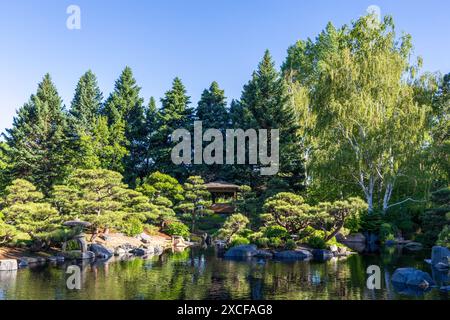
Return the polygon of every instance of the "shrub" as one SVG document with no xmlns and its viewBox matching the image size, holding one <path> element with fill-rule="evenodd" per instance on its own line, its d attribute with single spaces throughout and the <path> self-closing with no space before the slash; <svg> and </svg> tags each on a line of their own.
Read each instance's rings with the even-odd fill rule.
<svg viewBox="0 0 450 320">
<path fill-rule="evenodd" d="M 139 234 L 143 232 L 144 230 L 144 226 L 141 220 L 137 217 L 130 217 L 125 221 L 124 221 L 120 228 L 122 232 L 123 232 L 128 236 L 134 236 Z"/>
<path fill-rule="evenodd" d="M 255 242 L 257 246 L 263 248 L 267 248 L 269 245 L 269 238 L 265 237 L 260 237 L 262 238 L 258 238 Z"/>
<path fill-rule="evenodd" d="M 175 221 L 170 223 L 165 227 L 164 231 L 169 235 L 172 235 L 181 236 L 186 238 L 190 236 L 190 231 L 188 226 L 181 222 L 179 222 Z"/>
<path fill-rule="evenodd" d="M 248 240 L 247 238 L 240 236 L 237 235 L 233 236 L 231 241 L 230 244 L 231 246 L 235 246 L 240 245 L 250 244 L 249 238 Z"/>
<path fill-rule="evenodd" d="M 363 230 L 371 232 L 375 232 L 375 233 L 379 231 L 380 227 L 383 222 L 382 218 L 380 214 L 376 212 L 375 212 L 371 214 L 364 215 L 361 222 L 361 226 Z"/>
<path fill-rule="evenodd" d="M 308 238 L 307 242 L 309 246 L 315 249 L 326 249 L 327 246 L 325 241 L 323 237 L 321 237 L 313 235 Z"/>
<path fill-rule="evenodd" d="M 438 236 L 438 239 L 436 243 L 437 245 L 446 247 L 450 248 L 450 228 L 447 224 Z"/>
<path fill-rule="evenodd" d="M 274 225 L 276 226 L 270 226 L 266 228 L 264 232 L 264 236 L 268 238 L 278 238 L 283 239 L 288 237 L 289 235 L 289 234 L 286 229 L 286 228 L 280 226 Z"/>
<path fill-rule="evenodd" d="M 285 248 L 287 250 L 293 250 L 297 247 L 296 242 L 292 239 L 290 239 L 286 241 Z"/>
<path fill-rule="evenodd" d="M 261 232 L 254 232 L 245 237 L 247 238 L 253 243 L 257 243 L 258 240 L 263 237 L 263 233 Z"/>
<path fill-rule="evenodd" d="M 269 246 L 274 248 L 278 248 L 282 246 L 283 246 L 283 240 L 278 237 L 272 237 L 270 238 L 269 239 Z"/>
<path fill-rule="evenodd" d="M 147 224 L 145 225 L 144 226 L 144 230 L 145 230 L 147 234 L 151 235 L 155 235 L 158 234 L 159 230 L 159 227 L 154 225 Z"/>
<path fill-rule="evenodd" d="M 379 232 L 379 236 L 381 241 L 384 242 L 388 240 L 394 240 L 395 238 L 395 228 L 392 224 L 388 223 L 382 223 L 380 226 Z"/>
</svg>

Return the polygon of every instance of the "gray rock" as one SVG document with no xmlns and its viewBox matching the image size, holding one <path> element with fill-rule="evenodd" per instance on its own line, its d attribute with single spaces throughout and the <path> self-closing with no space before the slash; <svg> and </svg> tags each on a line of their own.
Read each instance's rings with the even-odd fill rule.
<svg viewBox="0 0 450 320">
<path fill-rule="evenodd" d="M 67 251 L 63 252 L 63 255 L 65 259 L 78 259 L 83 260 L 94 259 L 95 257 L 95 253 L 91 251 L 82 252 L 79 250 L 73 250 L 71 251 Z"/>
<path fill-rule="evenodd" d="M 143 232 L 144 233 L 141 233 L 138 237 L 142 242 L 146 243 L 150 243 L 152 239 L 150 236 Z"/>
<path fill-rule="evenodd" d="M 312 253 L 306 250 L 288 250 L 284 251 L 274 253 L 274 257 L 275 259 L 288 260 L 304 260 L 312 258 Z"/>
<path fill-rule="evenodd" d="M 325 261 L 331 259 L 334 255 L 331 251 L 322 249 L 316 249 L 312 251 L 312 252 L 314 259 L 318 261 Z"/>
<path fill-rule="evenodd" d="M 0 271 L 13 271 L 18 269 L 18 265 L 17 260 L 13 259 L 2 259 L 4 260 L 0 260 Z"/>
<path fill-rule="evenodd" d="M 124 255 L 128 253 L 128 251 L 120 247 L 116 247 L 114 250 L 114 254 L 115 256 L 119 256 Z"/>
<path fill-rule="evenodd" d="M 395 270 L 394 274 L 392 275 L 391 282 L 402 285 L 417 287 L 422 289 L 426 289 L 430 286 L 435 285 L 435 283 L 429 274 L 420 270 L 413 268 L 400 268 Z"/>
<path fill-rule="evenodd" d="M 437 268 L 440 266 L 448 266 L 449 264 L 450 255 L 450 251 L 448 248 L 440 246 L 433 246 L 432 250 L 431 265 Z"/>
<path fill-rule="evenodd" d="M 338 247 L 335 245 L 331 245 L 329 248 L 332 253 L 338 253 Z"/>
<path fill-rule="evenodd" d="M 255 256 L 257 253 L 257 247 L 254 245 L 239 245 L 229 249 L 225 254 L 224 257 L 227 258 L 247 258 Z"/>
<path fill-rule="evenodd" d="M 273 255 L 270 251 L 264 250 L 257 250 L 256 254 L 253 256 L 260 258 L 269 259 L 273 257 Z"/>
<path fill-rule="evenodd" d="M 440 287 L 440 290 L 446 292 L 450 292 L 450 285 L 448 286 L 444 286 Z"/>
<path fill-rule="evenodd" d="M 46 261 L 55 263 L 64 262 L 64 257 L 62 256 L 51 256 L 46 259 L 48 260 Z"/>
<path fill-rule="evenodd" d="M 405 248 L 412 251 L 418 251 L 423 249 L 423 245 L 421 243 L 415 242 L 410 242 L 406 244 L 405 243 Z"/>
<path fill-rule="evenodd" d="M 343 237 L 345 236 L 340 237 L 338 240 L 338 241 L 343 242 L 352 242 L 365 243 L 366 241 L 366 237 L 361 233 L 355 233 L 357 234 L 353 234 Z"/>
<path fill-rule="evenodd" d="M 156 255 L 160 255 L 164 252 L 164 248 L 162 246 L 158 245 L 157 245 L 155 246 L 154 247 L 154 254 Z"/>
<path fill-rule="evenodd" d="M 99 244 L 94 243 L 89 245 L 89 250 L 93 252 L 97 258 L 107 259 L 113 256 L 114 253 L 109 249 L 100 244 Z"/>
</svg>

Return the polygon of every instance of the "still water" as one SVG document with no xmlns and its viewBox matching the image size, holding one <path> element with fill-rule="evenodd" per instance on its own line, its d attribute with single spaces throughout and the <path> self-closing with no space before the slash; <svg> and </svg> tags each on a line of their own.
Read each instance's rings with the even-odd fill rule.
<svg viewBox="0 0 450 320">
<path fill-rule="evenodd" d="M 449 295 L 434 288 L 424 293 L 412 292 L 399 292 L 390 284 L 390 277 L 395 269 L 401 267 L 414 267 L 430 273 L 439 281 L 445 275 L 433 273 L 430 267 L 422 260 L 430 256 L 430 251 L 409 252 L 405 249 L 393 247 L 374 254 L 353 255 L 343 260 L 332 260 L 325 262 L 284 262 L 268 260 L 236 261 L 225 260 L 217 256 L 214 248 L 204 249 L 195 247 L 176 253 L 169 252 L 146 259 L 139 258 L 123 261 L 113 258 L 106 262 L 102 261 L 80 264 L 82 272 L 81 290 L 68 290 L 65 282 L 69 275 L 65 273 L 68 264 L 52 265 L 21 269 L 16 272 L 0 272 L 0 299 L 234 299 L 401 299 L 449 299 Z M 366 270 L 369 265 L 378 265 L 381 269 L 382 277 L 381 290 L 369 290 L 366 286 L 367 275 Z"/>
</svg>

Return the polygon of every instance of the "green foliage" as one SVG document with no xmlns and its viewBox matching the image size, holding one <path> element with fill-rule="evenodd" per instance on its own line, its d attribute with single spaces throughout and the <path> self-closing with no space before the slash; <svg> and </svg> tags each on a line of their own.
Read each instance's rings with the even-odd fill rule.
<svg viewBox="0 0 450 320">
<path fill-rule="evenodd" d="M 259 247 L 263 248 L 267 248 L 269 245 L 269 240 L 270 242 L 269 238 L 265 237 L 261 237 L 256 239 L 255 244 Z"/>
<path fill-rule="evenodd" d="M 237 213 L 230 216 L 226 219 L 221 229 L 218 230 L 217 237 L 224 240 L 228 242 L 236 235 L 240 235 L 244 236 L 243 232 L 244 232 L 246 227 L 249 223 L 249 219 L 245 216 L 241 214 Z"/>
<path fill-rule="evenodd" d="M 296 242 L 292 239 L 288 239 L 285 244 L 285 249 L 288 250 L 293 250 L 297 248 L 297 246 Z"/>
<path fill-rule="evenodd" d="M 185 199 L 175 208 L 183 213 L 190 218 L 192 227 L 192 231 L 195 231 L 196 226 L 196 222 L 204 216 L 214 213 L 209 208 L 211 204 L 210 198 L 212 194 L 207 190 L 203 180 L 200 176 L 190 176 L 183 185 L 184 189 L 184 195 Z"/>
<path fill-rule="evenodd" d="M 32 240 L 42 240 L 47 238 L 49 234 L 60 226 L 61 219 L 57 211 L 48 203 L 43 202 L 44 195 L 35 189 L 37 188 L 31 183 L 22 179 L 16 179 L 6 189 L 6 193 L 3 199 L 3 209 L 1 213 L 3 220 L 9 227 L 3 227 L 3 238 L 11 238 L 17 231 L 28 234 Z"/>
<path fill-rule="evenodd" d="M 181 222 L 175 221 L 173 221 L 166 225 L 164 231 L 166 233 L 169 235 L 174 235 L 181 236 L 187 239 L 190 235 L 190 231 L 188 226 Z"/>
<path fill-rule="evenodd" d="M 277 237 L 271 237 L 273 238 L 268 238 L 269 240 L 269 246 L 273 248 L 280 248 L 282 247 L 284 242 L 283 241 L 281 238 Z"/>
<path fill-rule="evenodd" d="M 420 218 L 420 224 L 423 230 L 420 240 L 427 246 L 432 246 L 436 243 L 439 234 L 448 223 L 449 225 L 449 221 L 446 216 L 450 211 L 450 187 L 446 187 L 437 191 L 432 194 L 432 202 L 433 204 L 431 208 L 423 213 Z"/>
<path fill-rule="evenodd" d="M 277 237 L 282 239 L 286 239 L 289 235 L 288 230 L 287 232 L 286 228 L 276 225 L 272 226 L 269 226 L 265 228 L 263 235 L 268 238 L 272 238 Z"/>
<path fill-rule="evenodd" d="M 147 177 L 143 179 L 140 185 L 136 190 L 142 193 L 148 197 L 153 200 L 163 197 L 167 199 L 171 202 L 170 206 L 184 200 L 184 195 L 183 197 L 184 190 L 182 185 L 174 178 L 169 175 L 157 171 L 152 173 Z"/>
<path fill-rule="evenodd" d="M 438 238 L 436 243 L 437 245 L 446 247 L 450 248 L 450 226 L 448 225 L 446 225 L 440 233 L 439 232 Z"/>
<path fill-rule="evenodd" d="M 380 225 L 379 236 L 381 241 L 384 242 L 388 240 L 394 240 L 395 238 L 395 227 L 392 225 L 388 223 L 383 223 Z"/>
<path fill-rule="evenodd" d="M 309 246 L 315 249 L 326 249 L 327 247 L 326 241 L 325 241 L 323 237 L 317 236 L 312 236 L 308 238 L 307 243 Z"/>
<path fill-rule="evenodd" d="M 230 244 L 231 248 L 232 246 L 243 245 L 250 244 L 250 243 L 249 239 L 246 238 L 241 236 L 235 235 L 234 235 L 231 240 Z"/>
<path fill-rule="evenodd" d="M 312 223 L 315 218 L 309 205 L 305 203 L 302 197 L 292 193 L 287 193 L 283 192 L 267 199 L 263 206 L 263 210 L 268 213 L 267 220 L 268 223 L 275 224 L 285 228 L 289 233 L 294 234 L 298 233 Z"/>
<path fill-rule="evenodd" d="M 42 191 L 47 192 L 55 183 L 59 182 L 66 176 L 69 163 L 71 162 L 67 130 L 68 132 L 67 117 L 63 110 L 62 100 L 59 96 L 55 86 L 52 82 L 50 75 L 46 74 L 39 85 L 36 93 L 31 96 L 29 102 L 19 109 L 13 121 L 13 127 L 6 130 L 5 136 L 8 147 L 4 150 L 10 161 L 9 176 L 11 180 L 19 178 L 28 179 Z"/>
</svg>

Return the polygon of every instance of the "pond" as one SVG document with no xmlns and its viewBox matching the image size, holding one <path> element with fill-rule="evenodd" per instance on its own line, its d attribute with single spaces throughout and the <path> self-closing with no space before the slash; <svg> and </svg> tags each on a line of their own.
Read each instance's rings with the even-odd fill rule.
<svg viewBox="0 0 450 320">
<path fill-rule="evenodd" d="M 0 272 L 0 299 L 235 299 L 416 299 L 449 299 L 448 294 L 435 289 L 422 293 L 411 292 L 403 293 L 397 292 L 390 282 L 390 276 L 397 267 L 414 267 L 432 273 L 431 267 L 423 261 L 431 256 L 429 251 L 410 252 L 400 247 L 385 248 L 380 253 L 352 255 L 343 260 L 332 260 L 325 262 L 284 262 L 269 260 L 233 261 L 220 258 L 214 248 L 193 247 L 182 252 L 175 253 L 169 252 L 146 259 L 138 258 L 120 261 L 116 258 L 106 261 L 85 262 L 81 265 L 81 290 L 69 290 L 66 285 L 68 264 L 43 266 L 21 269 L 16 272 Z M 380 265 L 382 276 L 382 288 L 378 290 L 369 290 L 366 286 L 366 270 L 369 265 Z M 439 278 L 442 274 L 433 273 L 434 278 Z"/>
</svg>

